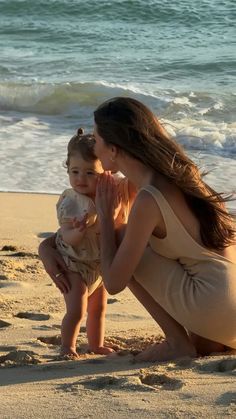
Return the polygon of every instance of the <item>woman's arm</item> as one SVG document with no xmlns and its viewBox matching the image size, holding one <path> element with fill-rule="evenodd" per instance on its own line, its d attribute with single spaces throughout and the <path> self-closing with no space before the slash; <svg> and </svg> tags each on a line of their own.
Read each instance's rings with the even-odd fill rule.
<svg viewBox="0 0 236 419">
<path fill-rule="evenodd" d="M 67 268 L 65 264 L 63 259 L 60 254 L 56 249 L 55 240 L 56 235 L 54 235 L 41 242 L 39 249 L 39 256 L 43 264 L 46 271 L 53 281 L 59 290 L 63 293 L 67 293 L 70 289 L 70 282 L 66 276 Z M 56 275 L 61 274 L 58 276 Z"/>
<path fill-rule="evenodd" d="M 153 230 L 158 224 L 160 220 L 160 213 L 154 200 L 150 194 L 145 191 L 141 191 L 134 202 L 129 218 L 124 237 L 118 249 L 116 244 L 115 235 L 114 222 L 112 216 L 112 195 L 109 190 L 109 186 L 102 184 L 103 188 L 98 188 L 97 201 L 101 230 L 101 257 L 102 271 L 104 283 L 107 290 L 110 294 L 115 294 L 123 290 L 126 286 L 134 273 L 137 266 L 143 254 Z"/>
<path fill-rule="evenodd" d="M 129 199 L 130 209 L 132 206 L 134 201 L 137 194 L 137 190 L 135 186 L 129 181 L 128 182 L 128 189 Z"/>
</svg>

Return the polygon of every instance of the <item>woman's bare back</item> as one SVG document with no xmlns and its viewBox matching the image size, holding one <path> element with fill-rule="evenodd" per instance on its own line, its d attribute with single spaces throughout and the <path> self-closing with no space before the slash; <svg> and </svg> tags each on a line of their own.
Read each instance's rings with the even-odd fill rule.
<svg viewBox="0 0 236 419">
<path fill-rule="evenodd" d="M 198 220 L 194 214 L 189 207 L 183 194 L 177 186 L 172 184 L 166 179 L 159 175 L 154 177 L 152 181 L 152 185 L 158 189 L 162 194 L 165 198 L 184 227 L 190 236 L 201 246 L 205 247 L 202 241 L 200 233 L 200 224 Z M 222 250 L 209 249 L 220 255 L 225 257 L 234 262 L 236 261 L 236 245 L 232 245 Z M 152 234 L 160 239 L 166 238 L 166 228 L 164 220 L 161 215 L 161 222 L 154 230 Z"/>
</svg>

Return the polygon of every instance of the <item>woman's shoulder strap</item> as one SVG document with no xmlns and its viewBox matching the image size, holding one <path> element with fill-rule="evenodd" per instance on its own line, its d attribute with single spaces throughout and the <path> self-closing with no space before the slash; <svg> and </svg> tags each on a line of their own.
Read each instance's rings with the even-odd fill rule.
<svg viewBox="0 0 236 419">
<path fill-rule="evenodd" d="M 167 219 L 173 220 L 173 217 L 176 217 L 176 215 L 174 211 L 167 200 L 161 192 L 161 191 L 154 186 L 149 184 L 141 188 L 140 191 L 144 190 L 151 194 L 155 200 L 162 214 L 163 218 L 166 223 Z"/>
</svg>

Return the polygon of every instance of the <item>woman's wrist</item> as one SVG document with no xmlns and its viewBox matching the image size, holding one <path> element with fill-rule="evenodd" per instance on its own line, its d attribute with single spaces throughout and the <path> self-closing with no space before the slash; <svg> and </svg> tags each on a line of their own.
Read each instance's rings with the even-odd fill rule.
<svg viewBox="0 0 236 419">
<path fill-rule="evenodd" d="M 112 233 L 115 232 L 115 223 L 113 218 L 104 218 L 100 220 L 100 228 L 101 234 L 102 234 L 107 237 L 108 235 L 109 237 L 114 234 Z"/>
<path fill-rule="evenodd" d="M 105 226 L 108 222 L 110 226 L 111 225 L 113 224 L 114 226 L 114 218 L 112 213 L 110 214 L 103 215 L 105 214 L 100 215 L 99 220 L 100 220 L 100 224 L 105 224 Z"/>
<path fill-rule="evenodd" d="M 113 218 L 105 218 L 105 217 L 100 220 L 100 230 L 101 236 L 100 234 L 101 240 L 101 251 L 103 254 L 110 250 L 115 242 L 115 223 Z"/>
</svg>

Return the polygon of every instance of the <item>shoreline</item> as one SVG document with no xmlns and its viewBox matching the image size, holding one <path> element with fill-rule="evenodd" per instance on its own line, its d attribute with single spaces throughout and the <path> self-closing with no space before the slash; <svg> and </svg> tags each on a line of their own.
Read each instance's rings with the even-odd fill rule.
<svg viewBox="0 0 236 419">
<path fill-rule="evenodd" d="M 57 195 L 61 194 L 59 192 L 55 192 L 49 191 L 50 192 L 43 191 L 39 191 L 21 190 L 0 190 L 0 194 L 5 194 L 3 193 L 10 194 L 30 194 L 35 195 L 33 194 L 48 195 Z"/>
</svg>

